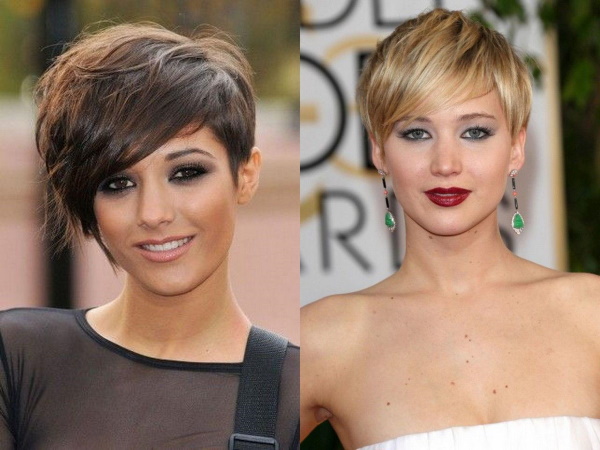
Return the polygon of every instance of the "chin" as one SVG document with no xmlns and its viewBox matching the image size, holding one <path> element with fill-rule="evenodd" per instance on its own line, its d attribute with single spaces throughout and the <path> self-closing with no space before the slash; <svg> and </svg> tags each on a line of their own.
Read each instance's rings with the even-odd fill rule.
<svg viewBox="0 0 600 450">
<path fill-rule="evenodd" d="M 164 273 L 160 276 L 144 279 L 139 277 L 136 282 L 143 290 L 156 296 L 169 297 L 175 297 L 185 295 L 193 291 L 201 285 L 205 280 L 196 276 L 170 276 Z"/>
<path fill-rule="evenodd" d="M 437 236 L 445 237 L 449 237 L 461 235 L 466 233 L 472 230 L 476 227 L 476 224 L 465 224 L 464 222 L 456 223 L 440 223 L 438 222 L 434 224 L 421 223 L 420 226 L 428 233 Z"/>
<path fill-rule="evenodd" d="M 166 297 L 176 297 L 188 294 L 197 288 L 199 284 L 185 283 L 166 283 L 162 282 L 160 286 L 150 285 L 146 285 L 145 288 L 148 291 L 157 296 Z"/>
</svg>

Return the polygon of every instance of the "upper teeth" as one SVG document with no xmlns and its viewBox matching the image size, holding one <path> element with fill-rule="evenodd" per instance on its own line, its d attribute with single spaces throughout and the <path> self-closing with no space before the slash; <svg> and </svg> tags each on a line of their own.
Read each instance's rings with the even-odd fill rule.
<svg viewBox="0 0 600 450">
<path fill-rule="evenodd" d="M 167 251 L 175 249 L 185 244 L 191 240 L 191 237 L 187 237 L 182 239 L 168 242 L 158 245 L 153 244 L 149 244 L 141 245 L 144 249 L 155 252 Z"/>
</svg>

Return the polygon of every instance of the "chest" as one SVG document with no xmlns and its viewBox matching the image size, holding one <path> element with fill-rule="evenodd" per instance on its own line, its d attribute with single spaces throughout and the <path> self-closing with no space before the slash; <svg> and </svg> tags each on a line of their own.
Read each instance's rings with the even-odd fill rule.
<svg viewBox="0 0 600 450">
<path fill-rule="evenodd" d="M 18 438 L 21 448 L 221 448 L 232 432 L 237 392 L 238 378 L 235 374 L 201 373 L 189 373 L 173 371 L 147 371 L 142 367 L 138 372 L 135 367 L 125 371 L 111 365 L 103 369 L 98 367 L 95 374 L 84 374 L 76 370 L 63 370 L 59 376 L 48 376 L 29 386 L 22 386 L 18 406 Z"/>
<path fill-rule="evenodd" d="M 599 417 L 600 413 L 600 356 L 595 342 L 569 320 L 557 319 L 554 314 L 539 315 L 521 309 L 518 314 L 508 313 L 500 317 L 497 311 L 479 311 L 475 314 L 443 313 L 409 317 L 390 314 L 374 328 L 364 334 L 359 355 L 341 383 L 349 395 L 334 397 L 337 404 L 332 407 L 341 412 L 336 418 L 339 424 L 352 432 L 359 442 L 377 442 L 383 438 L 462 425 L 469 425 L 510 420 L 515 418 L 566 415 Z"/>
</svg>

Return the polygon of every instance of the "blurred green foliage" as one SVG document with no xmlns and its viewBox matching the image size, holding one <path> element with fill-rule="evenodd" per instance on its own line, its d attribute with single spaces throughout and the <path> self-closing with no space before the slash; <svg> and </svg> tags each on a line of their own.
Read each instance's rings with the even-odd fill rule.
<svg viewBox="0 0 600 450">
<path fill-rule="evenodd" d="M 206 23 L 213 25 L 229 33 L 244 49 L 255 72 L 255 82 L 258 96 L 262 99 L 275 98 L 284 98 L 296 101 L 299 95 L 299 11 L 298 0 L 267 2 L 260 0 L 231 1 L 227 0 L 73 0 L 73 6 L 78 28 L 81 29 L 98 22 L 153 21 L 185 34 Z M 22 82 L 27 76 L 38 72 L 41 11 L 45 0 L 0 0 L 0 93 L 17 94 Z"/>
<path fill-rule="evenodd" d="M 565 185 L 567 208 L 567 226 L 569 250 L 569 270 L 577 272 L 588 272 L 600 274 L 600 219 L 597 212 L 600 205 L 600 0 L 538 0 L 535 13 L 547 31 L 556 31 L 558 36 L 560 85 Z M 511 31 L 517 23 L 523 24 L 532 19 L 526 12 L 521 0 L 481 0 L 481 7 L 473 13 L 475 18 L 488 25 L 487 17 L 493 17 L 492 23 L 508 24 L 508 38 L 512 38 Z M 543 75 L 536 58 L 532 55 L 526 55 L 525 59 L 536 81 L 540 82 Z"/>
<path fill-rule="evenodd" d="M 498 19 L 516 19 L 519 23 L 523 24 L 527 22 L 527 16 L 526 11 L 520 0 L 481 0 L 482 8 L 494 14 Z"/>
<path fill-rule="evenodd" d="M 0 0 L 0 93 L 18 93 L 22 82 L 25 77 L 35 65 L 35 58 L 31 56 L 30 50 L 35 46 L 34 41 L 35 37 L 30 31 L 35 25 L 35 19 L 39 9 L 34 5 L 29 9 L 24 7 L 14 0 Z"/>
<path fill-rule="evenodd" d="M 559 38 L 559 60 L 565 177 L 568 221 L 570 270 L 600 274 L 600 217 L 598 213 L 600 206 L 600 2 L 596 0 L 540 0 L 538 7 L 538 13 L 546 28 L 556 30 Z"/>
<path fill-rule="evenodd" d="M 335 432 L 328 421 L 326 421 L 317 426 L 313 431 L 301 444 L 301 450 L 344 450 Z"/>
</svg>

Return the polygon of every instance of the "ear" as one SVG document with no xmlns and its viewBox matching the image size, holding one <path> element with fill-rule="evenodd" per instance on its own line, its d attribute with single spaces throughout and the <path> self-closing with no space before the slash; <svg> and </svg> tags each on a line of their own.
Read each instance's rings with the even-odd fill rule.
<svg viewBox="0 0 600 450">
<path fill-rule="evenodd" d="M 511 147 L 510 170 L 517 169 L 515 170 L 520 170 L 524 164 L 525 160 L 525 154 L 526 130 L 524 127 L 518 133 L 513 142 Z"/>
<path fill-rule="evenodd" d="M 257 147 L 253 147 L 248 161 L 239 167 L 238 172 L 237 201 L 238 204 L 246 204 L 252 199 L 258 187 L 260 171 L 262 163 L 262 158 L 260 150 Z"/>
<path fill-rule="evenodd" d="M 372 160 L 374 164 L 378 170 L 382 170 L 386 173 L 388 173 L 387 166 L 385 160 L 385 156 L 383 150 L 377 143 L 375 139 L 372 135 L 369 135 L 369 139 L 371 146 L 371 154 Z"/>
</svg>

